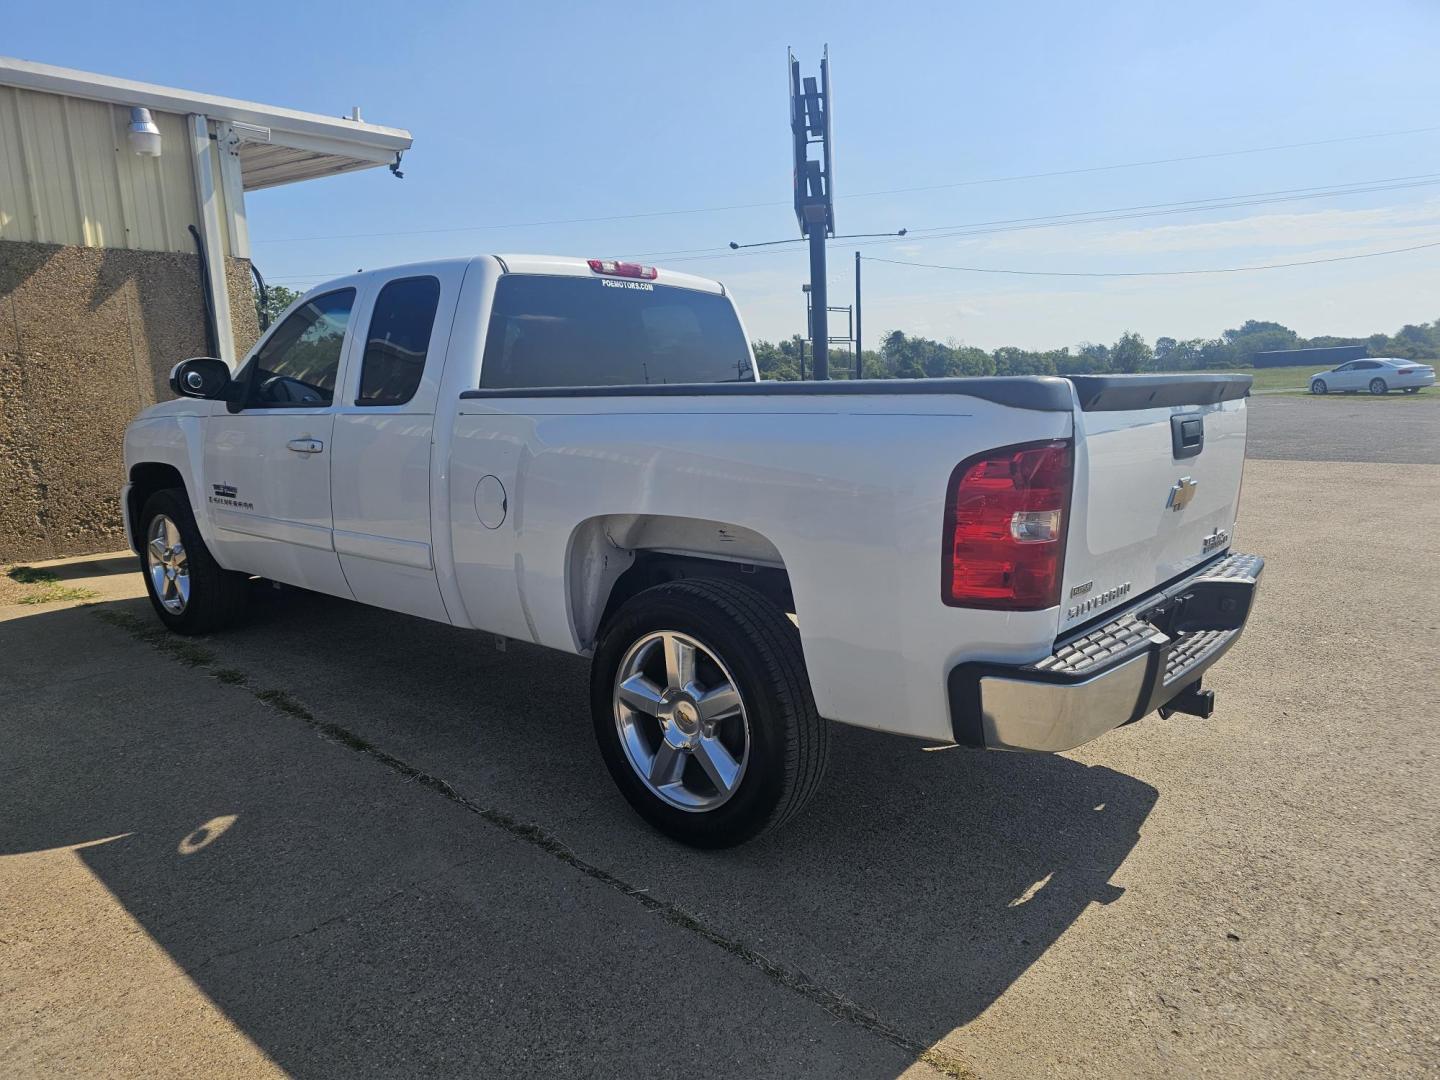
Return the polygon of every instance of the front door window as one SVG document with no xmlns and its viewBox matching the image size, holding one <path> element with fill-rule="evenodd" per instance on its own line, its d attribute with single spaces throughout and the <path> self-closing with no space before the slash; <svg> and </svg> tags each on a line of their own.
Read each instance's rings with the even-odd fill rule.
<svg viewBox="0 0 1440 1080">
<path fill-rule="evenodd" d="M 342 289 L 313 298 L 289 315 L 257 352 L 243 377 L 247 385 L 246 408 L 323 407 L 332 403 L 347 324 L 355 296 L 355 289 Z"/>
</svg>

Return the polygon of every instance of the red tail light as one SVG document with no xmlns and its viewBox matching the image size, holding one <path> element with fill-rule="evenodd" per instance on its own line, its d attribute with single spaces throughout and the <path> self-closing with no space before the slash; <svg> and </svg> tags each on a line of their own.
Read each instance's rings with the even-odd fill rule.
<svg viewBox="0 0 1440 1080">
<path fill-rule="evenodd" d="M 1059 603 L 1073 474 L 1072 448 L 1069 442 L 1057 441 L 1017 445 L 989 451 L 966 460 L 952 474 L 946 503 L 941 597 L 947 605 L 1020 611 L 1045 609 Z"/>
<path fill-rule="evenodd" d="M 633 263 L 614 260 L 591 259 L 587 260 L 590 269 L 595 273 L 614 276 L 653 280 L 657 278 L 658 272 L 656 268 Z"/>
</svg>

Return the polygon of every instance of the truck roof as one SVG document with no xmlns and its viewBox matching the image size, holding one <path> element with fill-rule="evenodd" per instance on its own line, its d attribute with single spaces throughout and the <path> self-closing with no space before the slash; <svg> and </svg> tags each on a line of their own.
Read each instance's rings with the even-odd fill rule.
<svg viewBox="0 0 1440 1080">
<path fill-rule="evenodd" d="M 369 274 L 383 274 L 388 277 L 400 272 L 420 273 L 426 269 L 445 265 L 468 264 L 481 259 L 495 259 L 506 273 L 560 276 L 591 277 L 599 276 L 590 268 L 588 258 L 564 256 L 525 254 L 495 254 L 460 258 L 449 258 L 381 266 L 326 280 L 307 290 L 307 294 L 331 289 Z M 726 296 L 725 287 L 717 281 L 660 267 L 654 281 L 659 284 L 696 290 Z"/>
<path fill-rule="evenodd" d="M 590 268 L 587 257 L 522 254 L 499 254 L 495 256 L 509 273 L 561 276 L 594 277 L 596 273 Z M 726 290 L 718 281 L 659 267 L 655 282 L 661 284 L 698 290 L 724 295 Z"/>
</svg>

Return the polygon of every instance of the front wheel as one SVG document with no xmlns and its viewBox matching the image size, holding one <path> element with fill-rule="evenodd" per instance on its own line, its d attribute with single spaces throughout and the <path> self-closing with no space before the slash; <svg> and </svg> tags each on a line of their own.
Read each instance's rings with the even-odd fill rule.
<svg viewBox="0 0 1440 1080">
<path fill-rule="evenodd" d="M 1328 387 L 1324 380 L 1320 379 L 1316 379 L 1312 381 L 1310 388 L 1312 394 L 1319 395 L 1325 395 L 1328 391 Z"/>
<path fill-rule="evenodd" d="M 244 614 L 248 593 L 248 577 L 222 569 L 204 545 L 183 489 L 166 489 L 149 496 L 141 512 L 141 567 L 150 601 L 161 621 L 169 630 L 190 636 L 220 629 L 237 621 Z"/>
<path fill-rule="evenodd" d="M 828 725 L 816 713 L 795 625 L 768 598 L 751 588 L 722 580 L 698 579 L 668 583 L 644 590 L 624 604 L 604 631 L 591 670 L 592 717 L 600 750 L 614 781 L 634 809 L 657 829 L 687 844 L 708 848 L 731 847 L 779 826 L 798 813 L 818 788 L 828 753 Z"/>
<path fill-rule="evenodd" d="M 1388 392 L 1388 387 L 1385 381 L 1380 378 L 1373 378 L 1369 384 L 1369 392 L 1374 395 L 1382 395 Z"/>
</svg>

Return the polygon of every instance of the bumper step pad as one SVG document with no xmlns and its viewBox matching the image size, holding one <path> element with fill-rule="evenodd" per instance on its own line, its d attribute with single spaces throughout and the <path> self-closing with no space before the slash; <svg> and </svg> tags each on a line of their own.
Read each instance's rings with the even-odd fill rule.
<svg viewBox="0 0 1440 1080">
<path fill-rule="evenodd" d="M 1133 603 L 1122 613 L 1058 646 L 1051 656 L 1024 666 L 982 663 L 960 664 L 949 673 L 952 729 L 961 745 L 1052 751 L 1078 746 L 1110 729 L 1134 721 L 1196 690 L 1201 675 L 1237 640 L 1247 620 L 1265 563 L 1258 555 L 1230 554 Z M 1204 708 L 1175 708 L 1207 716 L 1212 702 L 1207 695 Z"/>
</svg>

